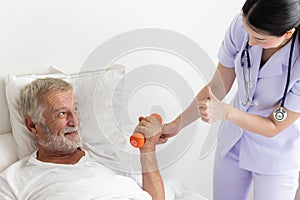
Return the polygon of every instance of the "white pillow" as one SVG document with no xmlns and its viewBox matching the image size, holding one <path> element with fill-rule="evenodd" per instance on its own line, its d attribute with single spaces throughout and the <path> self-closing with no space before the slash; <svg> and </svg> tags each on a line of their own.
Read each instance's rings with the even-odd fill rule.
<svg viewBox="0 0 300 200">
<path fill-rule="evenodd" d="M 20 89 L 32 81 L 38 78 L 52 77 L 61 78 L 72 83 L 74 91 L 78 101 L 79 106 L 81 135 L 83 139 L 84 144 L 98 156 L 99 160 L 110 167 L 119 167 L 119 160 L 118 156 L 120 151 L 128 145 L 127 139 L 116 125 L 116 116 L 121 115 L 122 111 L 122 96 L 125 68 L 119 65 L 115 65 L 107 69 L 90 72 L 83 72 L 71 75 L 57 74 L 51 74 L 41 75 L 33 74 L 16 76 L 11 74 L 5 78 L 6 95 L 10 114 L 10 120 L 12 128 L 13 138 L 15 144 L 18 157 L 22 158 L 32 152 L 36 149 L 35 139 L 27 129 L 19 112 L 18 101 Z"/>
<path fill-rule="evenodd" d="M 7 167 L 16 161 L 18 160 L 17 155 L 15 150 L 11 133 L 8 133 L 4 134 L 0 134 L 0 150 L 1 154 L 0 165 L 0 173 Z"/>
</svg>

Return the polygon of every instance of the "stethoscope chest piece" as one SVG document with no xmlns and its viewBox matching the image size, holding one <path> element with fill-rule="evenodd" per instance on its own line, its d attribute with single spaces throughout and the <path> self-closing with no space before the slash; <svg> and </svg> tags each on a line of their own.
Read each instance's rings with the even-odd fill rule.
<svg viewBox="0 0 300 200">
<path fill-rule="evenodd" d="M 287 112 L 286 111 L 283 107 L 278 107 L 280 108 L 276 108 L 273 112 L 273 116 L 275 120 L 279 121 L 283 121 L 285 120 L 287 116 Z"/>
</svg>

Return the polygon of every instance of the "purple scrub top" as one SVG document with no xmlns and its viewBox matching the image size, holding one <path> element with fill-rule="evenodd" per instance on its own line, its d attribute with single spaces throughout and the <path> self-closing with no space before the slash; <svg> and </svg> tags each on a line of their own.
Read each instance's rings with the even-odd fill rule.
<svg viewBox="0 0 300 200">
<path fill-rule="evenodd" d="M 249 51 L 251 63 L 251 85 L 249 95 L 251 100 L 259 105 L 249 105 L 245 106 L 240 103 L 245 102 L 246 94 L 244 83 L 244 78 L 241 65 L 241 54 L 245 47 L 248 39 L 248 35 L 243 26 L 242 21 L 242 15 L 240 14 L 235 17 L 226 33 L 218 54 L 219 62 L 226 67 L 234 67 L 236 75 L 238 89 L 231 103 L 235 107 L 246 112 L 267 117 L 271 114 L 283 97 L 288 71 L 288 62 L 291 44 L 291 41 L 273 55 L 264 65 L 261 69 L 259 69 L 262 51 L 262 48 L 258 46 L 249 46 Z M 290 173 L 300 169 L 300 121 L 298 118 L 294 123 L 277 135 L 271 138 L 266 137 L 243 129 L 228 121 L 224 121 L 219 133 L 220 137 L 218 145 L 218 150 L 223 157 L 234 145 L 237 141 L 241 140 L 241 144 L 239 162 L 240 167 L 254 172 L 272 175 Z M 293 54 L 291 76 L 287 96 L 285 102 L 285 107 L 294 112 L 300 112 L 300 71 L 299 40 L 298 35 L 295 42 Z M 245 68 L 246 76 L 248 82 L 248 72 Z"/>
</svg>

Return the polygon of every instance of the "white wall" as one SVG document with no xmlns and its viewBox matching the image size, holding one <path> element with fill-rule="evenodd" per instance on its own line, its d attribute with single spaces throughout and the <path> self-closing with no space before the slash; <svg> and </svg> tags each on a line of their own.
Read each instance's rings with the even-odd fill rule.
<svg viewBox="0 0 300 200">
<path fill-rule="evenodd" d="M 49 65 L 54 65 L 68 73 L 72 73 L 80 71 L 84 62 L 97 47 L 113 37 L 128 31 L 145 28 L 160 29 L 166 29 L 185 36 L 201 47 L 206 54 L 202 55 L 211 61 L 212 65 L 217 62 L 216 55 L 225 31 L 233 16 L 240 11 L 241 6 L 244 1 L 238 0 L 214 0 L 210 1 L 188 0 L 153 0 L 149 1 L 143 0 L 50 0 L 14 0 L 6 1 L 2 0 L 0 8 L 0 24 L 1 28 L 0 35 L 0 108 L 1 112 L 0 133 L 10 132 L 9 117 L 6 106 L 3 79 L 7 74 L 42 73 L 47 71 Z M 194 77 L 194 71 L 182 60 L 160 52 L 159 55 L 153 55 L 158 52 L 142 52 L 117 60 L 122 64 L 137 67 L 150 63 L 172 67 L 187 80 L 187 82 L 194 92 L 198 91 L 204 83 L 199 76 Z M 198 174 L 194 176 L 194 184 L 199 192 L 211 199 L 211 174 L 213 159 L 212 153 L 206 159 L 201 161 L 201 167 Z M 187 177 L 191 177 L 188 166 L 183 166 L 188 159 L 197 159 L 199 149 L 195 145 L 189 149 L 189 154 L 179 162 L 175 163 L 173 170 L 180 170 L 180 168 L 185 167 Z M 181 110 L 175 105 L 178 110 L 172 111 L 168 108 L 164 116 L 166 121 L 171 120 Z M 209 127 L 201 122 L 198 126 L 199 132 L 207 132 Z M 194 138 L 199 144 L 203 142 L 204 136 Z M 144 108 L 133 108 L 133 113 Z M 200 186 L 195 182 L 202 178 Z M 186 90 L 179 85 L 177 90 Z M 131 44 L 136 41 L 127 41 Z M 147 94 L 152 94 L 148 89 Z"/>
<path fill-rule="evenodd" d="M 77 72 L 89 54 L 100 44 L 115 35 L 131 30 L 139 28 L 159 28 L 172 30 L 187 36 L 200 45 L 208 54 L 215 63 L 216 61 L 216 54 L 224 32 L 231 19 L 239 11 L 243 1 L 237 0 L 222 1 L 222 0 L 207 1 L 189 0 L 185 1 L 175 0 L 154 0 L 150 1 L 142 0 L 111 0 L 107 1 L 99 0 L 53 0 L 49 1 L 27 0 L 18 1 L 14 0 L 6 1 L 2 0 L 0 10 L 0 22 L 1 26 L 0 37 L 0 67 L 1 71 L 0 76 L 1 80 L 6 75 L 10 73 L 16 73 L 18 74 L 36 72 L 44 72 L 50 64 L 58 66 L 67 72 Z M 7 132 L 11 129 L 8 125 L 8 117 L 1 118 L 0 132 Z M 0 87 L 2 93 L 0 98 L 0 102 L 4 102 L 3 87 L 2 83 Z M 1 107 L 1 111 L 7 114 L 7 110 Z"/>
</svg>

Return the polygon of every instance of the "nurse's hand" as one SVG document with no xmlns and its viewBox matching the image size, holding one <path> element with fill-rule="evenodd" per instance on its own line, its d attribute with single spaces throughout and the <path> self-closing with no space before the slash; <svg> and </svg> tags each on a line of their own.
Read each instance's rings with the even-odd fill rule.
<svg viewBox="0 0 300 200">
<path fill-rule="evenodd" d="M 204 100 L 198 102 L 198 107 L 201 120 L 208 123 L 216 122 L 215 121 L 224 119 L 226 114 L 226 105 L 217 98 L 215 96 L 212 92 L 210 86 L 208 89 L 208 95 L 207 93 L 208 98 Z"/>
<path fill-rule="evenodd" d="M 177 135 L 177 134 L 180 130 L 180 124 L 178 123 L 174 120 L 175 121 L 173 121 L 169 123 L 164 124 L 163 128 L 162 129 L 162 133 L 158 141 L 158 144 L 163 144 L 167 142 L 169 138 L 173 137 L 173 136 Z"/>
</svg>

